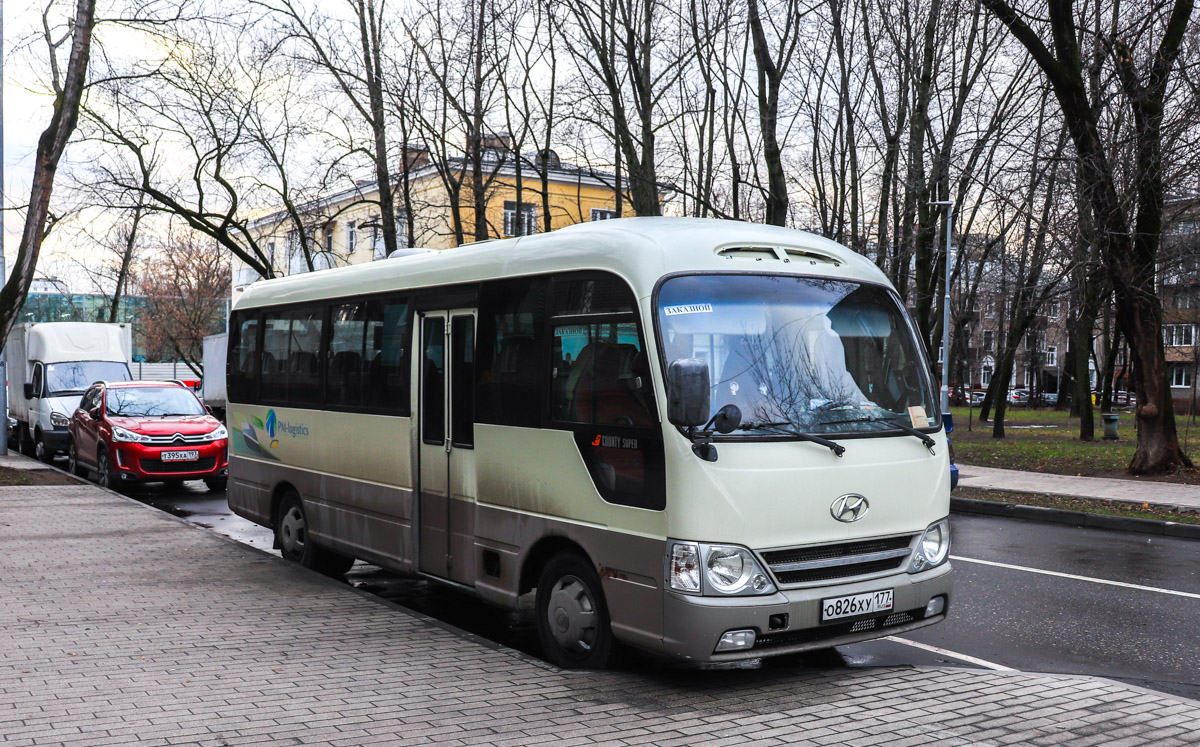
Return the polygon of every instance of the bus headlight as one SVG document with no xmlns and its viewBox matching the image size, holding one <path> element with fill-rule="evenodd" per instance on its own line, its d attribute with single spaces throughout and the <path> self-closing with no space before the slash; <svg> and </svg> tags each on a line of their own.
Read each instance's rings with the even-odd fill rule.
<svg viewBox="0 0 1200 747">
<path fill-rule="evenodd" d="M 694 594 L 700 593 L 710 596 L 730 596 L 771 594 L 776 592 L 776 588 L 753 554 L 748 549 L 738 546 L 683 542 L 672 542 L 668 573 L 668 582 L 671 589 Z"/>
<path fill-rule="evenodd" d="M 944 563 L 948 557 L 951 543 L 949 518 L 931 524 L 924 532 L 919 540 L 911 558 L 908 573 L 914 573 L 930 569 Z"/>
</svg>

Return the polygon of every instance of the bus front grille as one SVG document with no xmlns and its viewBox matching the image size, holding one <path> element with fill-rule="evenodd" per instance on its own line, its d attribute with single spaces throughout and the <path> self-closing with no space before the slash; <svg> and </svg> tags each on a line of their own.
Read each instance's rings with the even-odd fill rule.
<svg viewBox="0 0 1200 747">
<path fill-rule="evenodd" d="M 873 574 L 898 569 L 910 555 L 912 543 L 918 535 L 912 534 L 836 544 L 766 551 L 761 554 L 778 581 L 782 585 L 834 580 Z"/>
<path fill-rule="evenodd" d="M 773 634 L 766 634 L 758 637 L 754 645 L 754 649 L 770 649 L 835 638 L 867 631 L 881 630 L 906 624 L 924 619 L 924 609 L 915 609 L 900 612 L 823 625 L 819 627 Z"/>
</svg>

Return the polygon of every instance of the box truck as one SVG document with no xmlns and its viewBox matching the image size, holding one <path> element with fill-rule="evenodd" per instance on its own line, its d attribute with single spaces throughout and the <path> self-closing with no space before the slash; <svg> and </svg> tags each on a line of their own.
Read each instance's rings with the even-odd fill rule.
<svg viewBox="0 0 1200 747">
<path fill-rule="evenodd" d="M 203 341 L 203 372 L 201 398 L 205 405 L 209 407 L 218 418 L 224 421 L 227 403 L 226 388 L 226 362 L 228 333 L 220 333 L 206 336 Z"/>
<path fill-rule="evenodd" d="M 67 449 L 67 426 L 85 390 L 96 380 L 120 381 L 131 380 L 129 365 L 132 348 L 131 326 L 126 324 L 71 322 L 17 324 L 7 338 L 9 416 L 16 421 L 15 443 L 22 452 L 48 462 Z"/>
</svg>

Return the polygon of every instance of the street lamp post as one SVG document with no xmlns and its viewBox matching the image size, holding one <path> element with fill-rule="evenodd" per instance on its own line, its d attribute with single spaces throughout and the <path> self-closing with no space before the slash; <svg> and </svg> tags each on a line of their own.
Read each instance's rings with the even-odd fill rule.
<svg viewBox="0 0 1200 747">
<path fill-rule="evenodd" d="M 951 247 L 951 237 L 953 226 L 952 218 L 954 201 L 948 200 L 942 201 L 931 201 L 930 205 L 945 206 L 947 211 L 946 230 L 945 261 L 943 323 L 941 395 L 941 413 L 949 413 L 949 376 L 951 348 L 950 343 L 950 307 Z"/>
</svg>

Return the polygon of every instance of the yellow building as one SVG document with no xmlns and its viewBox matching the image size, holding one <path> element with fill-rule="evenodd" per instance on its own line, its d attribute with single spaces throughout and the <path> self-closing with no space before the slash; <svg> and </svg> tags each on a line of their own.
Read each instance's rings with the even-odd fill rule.
<svg viewBox="0 0 1200 747">
<path fill-rule="evenodd" d="M 543 199 L 542 178 L 536 167 L 542 162 L 526 155 L 522 164 L 520 206 L 517 202 L 516 159 L 502 136 L 490 138 L 484 160 L 487 188 L 488 238 L 502 238 L 545 231 L 545 209 L 548 201 L 551 230 L 576 223 L 617 217 L 613 175 L 563 163 L 553 151 L 535 158 L 547 161 L 547 200 Z M 267 254 L 277 276 L 308 272 L 297 224 L 303 225 L 316 270 L 384 259 L 384 245 L 376 185 L 373 181 L 358 183 L 352 188 L 309 201 L 300 210 L 300 221 L 283 209 L 254 219 L 248 228 Z M 451 203 L 443 174 L 423 151 L 410 151 L 408 179 L 414 221 L 414 246 L 442 250 L 457 246 Z M 461 158 L 442 166 L 454 176 L 465 175 L 458 200 L 462 233 L 466 242 L 475 241 L 473 208 L 468 164 Z M 232 297 L 235 301 L 249 284 L 261 278 L 258 273 L 234 257 Z M 404 248 L 408 237 L 400 186 L 395 189 L 398 244 Z M 623 209 L 624 215 L 633 215 L 627 200 Z"/>
</svg>

